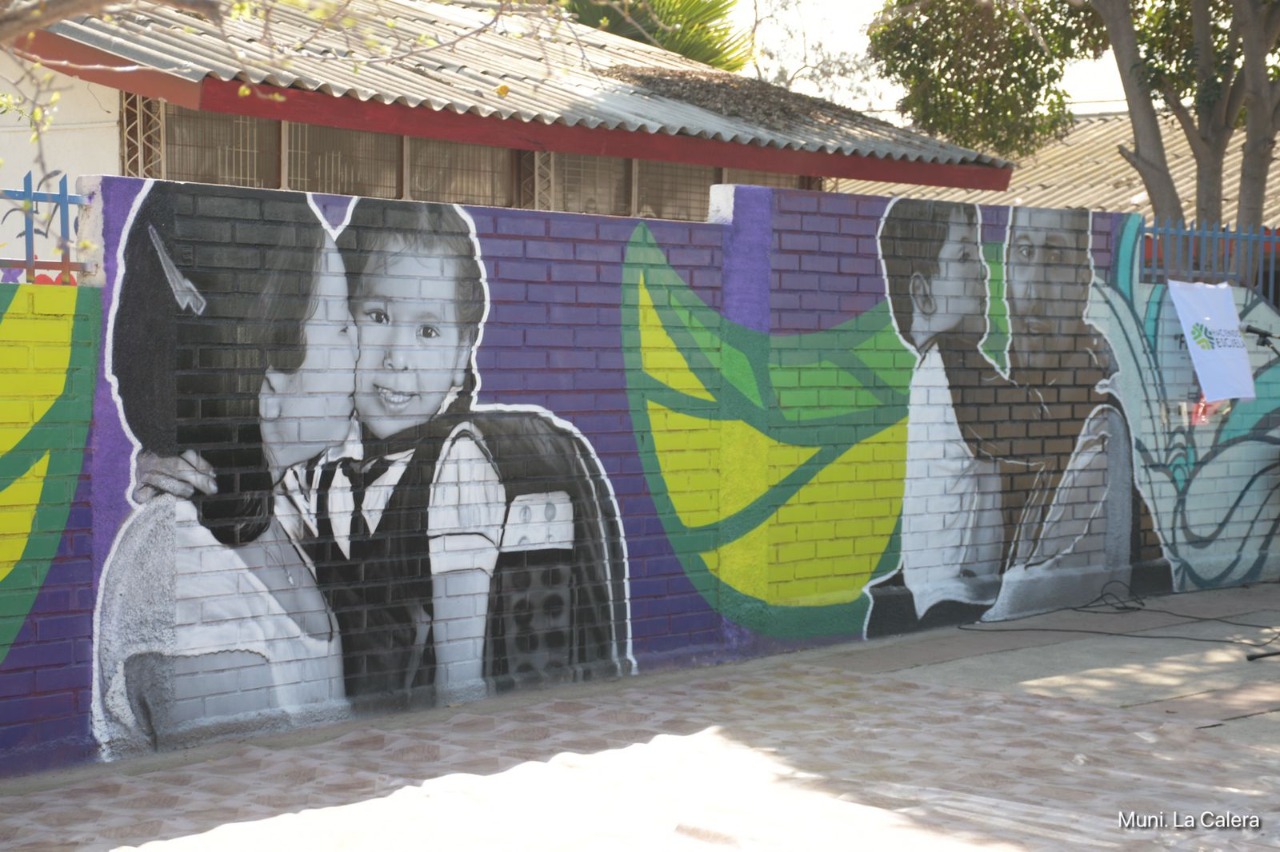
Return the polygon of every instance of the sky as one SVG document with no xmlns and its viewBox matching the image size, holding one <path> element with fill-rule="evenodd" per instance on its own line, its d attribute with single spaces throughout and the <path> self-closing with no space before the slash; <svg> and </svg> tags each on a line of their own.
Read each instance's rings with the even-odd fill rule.
<svg viewBox="0 0 1280 852">
<path fill-rule="evenodd" d="M 867 44 L 866 29 L 881 6 L 880 0 L 798 0 L 801 9 L 800 24 L 805 37 L 820 40 L 830 47 L 838 46 L 858 56 L 864 54 Z M 1079 63 L 1068 69 L 1065 82 L 1075 114 L 1124 111 L 1125 105 L 1118 72 L 1110 52 L 1098 61 Z M 888 121 L 902 122 L 894 107 L 902 91 L 883 80 L 869 82 L 863 94 L 850 97 L 840 97 L 816 87 L 796 87 L 807 94 L 828 97 Z M 738 0 L 734 13 L 737 25 L 749 30 L 753 19 L 753 6 L 757 1 L 765 8 L 769 0 Z M 776 44 L 779 39 L 770 40 L 770 31 L 762 30 L 759 34 L 760 41 Z M 799 40 L 783 38 L 788 43 L 799 44 Z"/>
</svg>

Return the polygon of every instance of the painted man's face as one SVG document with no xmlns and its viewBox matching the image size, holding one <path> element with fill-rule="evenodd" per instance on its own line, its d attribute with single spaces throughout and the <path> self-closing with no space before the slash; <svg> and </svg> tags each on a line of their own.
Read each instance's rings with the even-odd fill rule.
<svg viewBox="0 0 1280 852">
<path fill-rule="evenodd" d="M 1032 351 L 1043 346 L 1048 338 L 1088 333 L 1082 318 L 1088 301 L 1090 280 L 1092 276 L 1089 252 L 1089 218 L 1087 212 L 1023 208 L 1014 208 L 1010 231 L 1006 275 L 1011 328 L 1015 350 Z"/>
<path fill-rule="evenodd" d="M 352 310 L 359 333 L 355 405 L 360 421 L 375 437 L 384 438 L 427 422 L 438 414 L 451 390 L 461 388 L 472 342 L 470 333 L 460 322 L 457 279 L 459 266 L 453 258 L 397 252 L 389 255 L 367 278 L 362 291 L 353 302 Z"/>
</svg>

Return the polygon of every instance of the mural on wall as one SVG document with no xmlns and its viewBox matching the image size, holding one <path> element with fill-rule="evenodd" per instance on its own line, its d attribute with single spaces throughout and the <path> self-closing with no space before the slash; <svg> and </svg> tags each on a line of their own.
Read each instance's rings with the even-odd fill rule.
<svg viewBox="0 0 1280 852">
<path fill-rule="evenodd" d="M 1142 561 L 1140 532 L 1153 527 L 1171 571 L 1154 569 L 1145 590 L 1186 590 L 1275 576 L 1264 564 L 1280 513 L 1274 503 L 1277 408 L 1270 352 L 1254 350 L 1260 399 L 1220 411 L 1213 427 L 1193 426 L 1185 415 L 1194 380 L 1162 285 L 1136 285 L 1140 219 L 1116 216 L 1096 223 L 1087 211 L 980 207 L 900 198 L 884 204 L 875 237 L 885 297 L 828 330 L 784 335 L 745 328 L 709 306 L 674 271 L 643 225 L 631 238 L 624 276 L 632 412 L 651 489 L 686 571 L 707 601 L 735 621 L 775 636 L 829 635 L 842 629 L 870 635 L 975 619 L 995 620 L 1092 602 L 1105 592 L 1127 597 L 1133 564 Z M 1242 315 L 1280 329 L 1276 311 L 1241 289 Z M 1092 243 L 1105 232 L 1119 249 L 1101 274 L 1095 266 Z M 1223 481 L 1249 469 L 1241 494 L 1222 489 Z M 700 469 L 694 459 L 710 452 L 716 463 Z"/>
<path fill-rule="evenodd" d="M 1141 221 L 1135 217 L 1117 218 L 1117 275 L 1104 286 L 1096 287 L 1090 314 L 1116 343 L 1114 348 L 1118 370 L 1112 385 L 1131 417 L 1137 486 L 1146 499 L 1177 591 L 1189 591 L 1276 578 L 1280 568 L 1271 557 L 1280 518 L 1280 454 L 1280 362 L 1269 349 L 1250 339 L 1247 346 L 1257 391 L 1256 399 L 1231 403 L 1208 412 L 1187 389 L 1197 387 L 1167 284 L 1143 281 L 1137 274 L 1137 253 L 1141 248 Z M 1252 290 L 1238 286 L 1232 290 L 1242 323 L 1280 331 L 1280 313 Z"/>
<path fill-rule="evenodd" d="M 783 338 L 737 324 L 708 306 L 672 269 L 646 226 L 640 225 L 628 247 L 624 277 L 624 330 L 632 414 L 649 483 L 667 534 L 691 579 L 704 597 L 734 622 L 779 636 L 801 636 L 860 631 L 870 604 L 863 587 L 894 568 L 906 456 L 907 372 L 894 352 L 899 349 L 883 303 L 831 329 Z"/>
<path fill-rule="evenodd" d="M 232 732 L 346 717 L 354 710 L 461 701 L 528 684 L 623 675 L 637 668 L 754 654 L 828 637 L 859 637 L 1085 604 L 1102 594 L 1207 588 L 1277 577 L 1270 551 L 1280 519 L 1280 358 L 1251 344 L 1258 399 L 1205 408 L 1166 288 L 1138 275 L 1143 225 L 1136 217 L 733 187 L 716 188 L 712 223 L 664 222 L 101 178 L 86 211 L 103 255 L 77 288 L 0 284 L 0 367 L 21 377 L 0 403 L 0 748 L 9 766 L 50 766 L 40 749 L 113 757 Z M 1243 321 L 1280 332 L 1280 314 L 1243 287 L 1235 291 Z"/>
<path fill-rule="evenodd" d="M 5 661 L 27 619 L 62 542 L 80 477 L 93 397 L 92 380 L 101 315 L 100 291 L 89 289 L 4 284 L 0 286 L 0 364 L 6 375 L 6 389 L 0 399 L 0 665 Z"/>
<path fill-rule="evenodd" d="M 623 673 L 631 668 L 624 540 L 611 488 L 590 445 L 572 426 L 542 409 L 478 404 L 481 379 L 475 361 L 489 307 L 486 273 L 470 217 L 460 207 L 156 184 L 139 195 L 123 238 L 107 360 L 122 418 L 138 451 L 130 495 L 137 507 L 119 531 L 101 575 L 95 628 L 94 731 L 108 757 L 243 726 L 337 716 L 366 700 L 456 701 L 522 682 Z M 227 222 L 226 204 L 260 204 L 272 224 Z"/>
<path fill-rule="evenodd" d="M 919 357 L 912 379 L 908 443 L 907 495 L 903 510 L 902 578 L 923 624 L 937 605 L 951 621 L 963 616 L 993 620 L 1092 601 L 1113 581 L 1128 582 L 1133 555 L 1130 441 L 1122 409 L 1108 390 L 1112 361 L 1106 341 L 1084 320 L 1093 276 L 1088 212 L 1017 208 L 1011 211 L 1002 278 L 1007 326 L 1001 369 L 984 346 L 990 297 L 979 234 L 980 211 L 974 206 L 902 199 L 893 202 L 882 223 L 879 244 L 893 318 L 901 338 Z"/>
</svg>

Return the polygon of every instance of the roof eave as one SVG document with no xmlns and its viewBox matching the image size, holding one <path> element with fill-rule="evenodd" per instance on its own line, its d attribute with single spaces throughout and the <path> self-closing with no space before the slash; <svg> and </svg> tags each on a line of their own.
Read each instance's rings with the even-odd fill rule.
<svg viewBox="0 0 1280 852">
<path fill-rule="evenodd" d="M 253 83 L 245 96 L 243 81 L 206 77 L 198 82 L 158 70 L 141 68 L 121 57 L 48 31 L 40 31 L 20 47 L 21 52 L 55 70 L 92 82 L 140 95 L 158 98 L 192 109 L 357 130 L 376 127 L 380 132 L 509 148 L 655 160 L 803 175 L 986 190 L 1007 190 L 1012 174 L 1012 166 L 946 163 L 756 145 L 678 134 L 667 134 L 495 117 L 392 103 L 343 96 L 342 108 L 336 109 L 334 94 Z"/>
</svg>

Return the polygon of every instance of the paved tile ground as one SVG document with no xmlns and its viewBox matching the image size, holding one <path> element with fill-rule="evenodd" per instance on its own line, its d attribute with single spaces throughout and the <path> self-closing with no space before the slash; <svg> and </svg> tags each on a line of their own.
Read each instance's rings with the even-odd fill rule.
<svg viewBox="0 0 1280 852">
<path fill-rule="evenodd" d="M 1011 623 L 849 644 L 718 667 L 645 675 L 614 683 L 571 687 L 212 746 L 121 763 L 0 781 L 0 846 L 6 849 L 354 849 L 710 850 L 715 849 L 1255 849 L 1280 845 L 1280 658 L 1245 661 L 1246 648 L 1220 640 L 1265 641 L 1280 627 L 1280 585 L 1150 600 L 1146 612 L 1053 614 Z M 1259 829 L 1207 828 L 1197 824 L 1204 813 L 1260 818 Z M 1119 816 L 1130 811 L 1147 827 L 1122 829 Z"/>
</svg>

